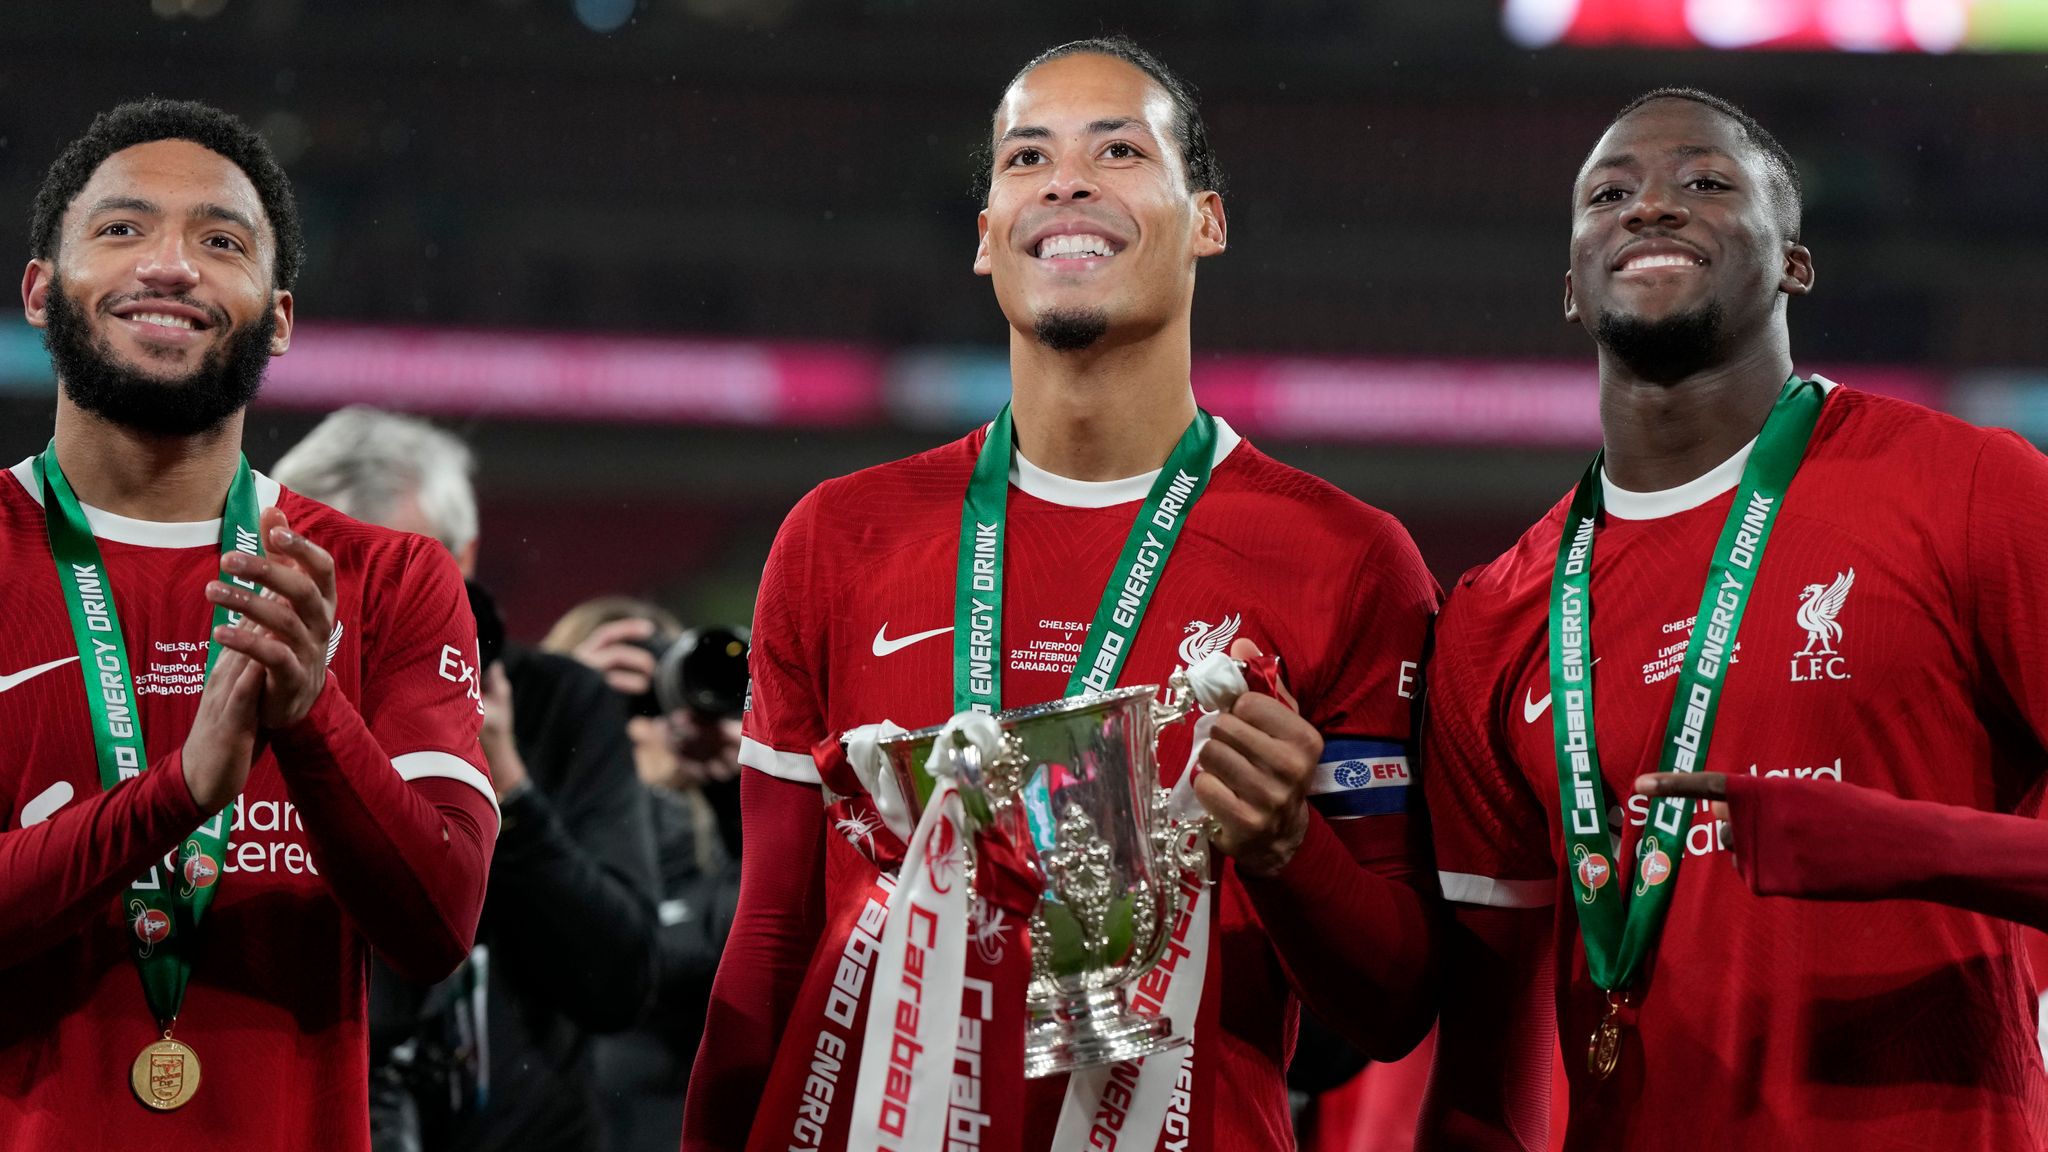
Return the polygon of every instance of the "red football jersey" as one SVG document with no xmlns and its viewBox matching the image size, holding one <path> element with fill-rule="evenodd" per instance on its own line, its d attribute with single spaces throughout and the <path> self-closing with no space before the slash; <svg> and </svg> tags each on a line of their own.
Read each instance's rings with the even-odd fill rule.
<svg viewBox="0 0 2048 1152">
<path fill-rule="evenodd" d="M 1328 744 L 1311 801 L 1364 867 L 1409 880 L 1427 876 L 1427 853 L 1409 833 L 1405 750 L 1421 654 L 1438 592 L 1407 534 L 1391 517 L 1262 454 L 1219 422 L 1217 463 L 1160 577 L 1119 684 L 1163 684 L 1172 671 L 1245 637 L 1281 660 L 1282 676 Z M 932 451 L 830 482 L 806 496 L 786 521 L 767 563 L 753 634 L 753 687 L 741 759 L 750 768 L 804 783 L 818 780 L 808 751 L 821 737 L 885 719 L 914 729 L 952 715 L 954 598 L 962 500 L 984 431 Z M 1020 457 L 1013 463 L 1006 542 L 1001 701 L 1012 708 L 1061 698 L 1115 561 L 1154 477 L 1086 484 L 1048 474 Z M 1234 868 L 1224 868 L 1210 966 L 1197 1033 L 1192 1148 L 1286 1147 L 1292 1140 L 1284 1077 L 1294 1038 L 1298 1000 Z M 1064 1078 L 1029 1082 L 1027 1149 L 1047 1147 L 1059 1112 Z M 1176 780 L 1189 757 L 1189 724 L 1167 729 L 1158 755 L 1164 781 Z"/>
<path fill-rule="evenodd" d="M 129 1091 L 131 1062 L 159 1032 L 141 987 L 128 929 L 113 899 L 89 928 L 0 972 L 0 1145 L 10 1149 L 210 1148 L 291 1151 L 367 1148 L 366 943 L 330 893 L 273 754 L 260 744 L 231 831 L 215 898 L 203 921 L 175 1034 L 199 1055 L 203 1082 L 192 1101 L 173 1113 L 150 1112 Z M 473 785 L 496 807 L 478 740 L 481 716 L 474 620 L 452 558 L 435 542 L 358 523 L 257 475 L 259 504 L 283 509 L 295 530 L 328 550 L 337 562 L 338 610 L 328 663 L 338 685 L 404 779 L 438 778 Z M 0 829 L 30 828 L 102 792 L 75 643 L 47 539 L 40 494 L 25 462 L 0 479 L 0 741 Z M 159 525 L 89 509 L 132 663 L 137 708 L 151 763 L 181 746 L 198 711 L 212 610 L 202 587 L 219 572 L 219 521 Z"/>
<path fill-rule="evenodd" d="M 1563 871 L 1546 618 L 1567 497 L 1502 557 L 1462 579 L 1440 621 L 1432 672 L 1424 773 L 1446 897 L 1469 904 L 1554 908 L 1558 1019 L 1570 1084 L 1571 1149 L 1880 1148 L 2006 1149 L 2048 1147 L 2048 1083 L 2034 1037 L 2032 975 L 2015 925 L 1921 901 L 1844 903 L 1755 898 L 1728 863 L 1704 803 L 1689 829 L 1687 855 L 1617 1073 L 1603 1084 L 1587 1075 L 1585 1052 L 1606 998 L 1590 981 L 1571 890 Z M 2014 434 L 1979 429 L 1910 404 L 1834 386 L 1759 565 L 1704 771 L 1839 780 L 1921 800 L 2011 813 L 2040 783 L 2048 723 L 2047 460 Z M 1655 770 L 1684 649 L 1747 450 L 1693 483 L 1659 494 L 1607 490 L 1592 554 L 1593 709 L 1618 861 L 1629 861 L 1650 805 L 1632 792 L 1637 775 Z"/>
</svg>

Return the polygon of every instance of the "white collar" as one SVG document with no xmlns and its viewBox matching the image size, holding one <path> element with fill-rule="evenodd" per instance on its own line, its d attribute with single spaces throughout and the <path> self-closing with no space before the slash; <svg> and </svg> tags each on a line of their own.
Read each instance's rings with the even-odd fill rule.
<svg viewBox="0 0 2048 1152">
<path fill-rule="evenodd" d="M 1078 508 L 1103 508 L 1140 500 L 1148 494 L 1161 469 L 1157 469 L 1138 475 L 1110 481 L 1082 481 L 1059 476 L 1032 463 L 1020 451 L 1014 452 L 1009 477 L 1010 483 L 1025 493 L 1054 504 Z M 1242 441 L 1239 435 L 1220 417 L 1216 419 L 1216 439 L 1212 467 L 1221 463 Z"/>
<path fill-rule="evenodd" d="M 220 538 L 220 518 L 195 522 L 154 522 L 126 517 L 88 505 L 80 504 L 95 537 L 120 543 L 159 548 L 186 548 L 218 545 Z M 8 470 L 39 506 L 44 495 L 34 478 L 31 456 Z M 253 472 L 259 510 L 275 506 L 281 489 L 278 482 L 259 472 Z"/>
<path fill-rule="evenodd" d="M 1653 520 L 1687 511 L 1700 506 L 1735 488 L 1756 442 L 1754 438 L 1730 457 L 1698 478 L 1675 487 L 1652 492 L 1636 492 L 1620 488 L 1613 483 L 1603 467 L 1600 477 L 1604 512 L 1619 520 Z M 1821 385 L 1825 394 L 1838 387 L 1837 383 L 1816 374 L 1808 378 Z"/>
</svg>

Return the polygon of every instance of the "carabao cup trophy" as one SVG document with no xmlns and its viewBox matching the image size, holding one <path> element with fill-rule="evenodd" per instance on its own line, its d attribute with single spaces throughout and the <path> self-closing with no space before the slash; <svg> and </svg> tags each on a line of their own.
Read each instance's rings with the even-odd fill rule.
<svg viewBox="0 0 2048 1152">
<path fill-rule="evenodd" d="M 1141 685 L 1008 711 L 996 717 L 1004 735 L 993 755 L 961 739 L 950 749 L 933 749 L 941 727 L 906 733 L 879 742 L 902 793 L 918 807 L 930 790 L 927 757 L 949 757 L 969 817 L 978 824 L 1003 823 L 1034 845 L 1045 883 L 1031 922 L 1032 973 L 1027 995 L 1026 1076 L 1037 1078 L 1095 1065 L 1131 1060 L 1187 1043 L 1165 1015 L 1142 1016 L 1129 1008 L 1126 991 L 1159 961 L 1187 903 L 1187 886 L 1206 884 L 1207 849 L 1199 810 L 1185 794 L 1180 800 L 1158 785 L 1157 742 L 1160 728 L 1184 720 L 1196 705 L 1187 672 L 1176 672 L 1162 703 L 1157 685 Z M 1220 656 L 1198 668 L 1203 707 L 1222 709 L 1244 690 L 1240 666 Z"/>
</svg>

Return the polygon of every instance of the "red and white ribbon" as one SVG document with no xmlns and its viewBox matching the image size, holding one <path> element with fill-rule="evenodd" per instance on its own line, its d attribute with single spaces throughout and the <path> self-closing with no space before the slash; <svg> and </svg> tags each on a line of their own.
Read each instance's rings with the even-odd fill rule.
<svg viewBox="0 0 2048 1152">
<path fill-rule="evenodd" d="M 1002 732 L 991 717 L 969 710 L 954 717 L 940 733 L 928 765 L 936 784 L 909 843 L 901 879 L 890 905 L 873 984 L 847 1148 L 851 1152 L 917 1152 L 944 1147 L 960 1017 L 969 929 L 968 839 L 950 751 L 957 733 L 992 758 L 999 746 Z"/>
</svg>

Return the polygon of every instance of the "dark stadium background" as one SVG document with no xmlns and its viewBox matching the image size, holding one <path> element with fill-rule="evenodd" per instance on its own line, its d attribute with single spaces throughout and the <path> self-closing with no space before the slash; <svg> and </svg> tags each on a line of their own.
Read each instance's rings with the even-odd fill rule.
<svg viewBox="0 0 2048 1152">
<path fill-rule="evenodd" d="M 818 479 L 944 441 L 986 415 L 1005 332 L 986 282 L 971 276 L 973 155 L 998 92 L 1018 65 L 1048 44 L 1109 30 L 1133 34 L 1197 83 L 1230 182 L 1231 252 L 1203 266 L 1196 305 L 1196 358 L 1310 357 L 1373 362 L 1430 401 L 1439 361 L 1447 391 L 1502 365 L 1510 382 L 1529 364 L 1593 388 L 1589 342 L 1558 319 L 1570 178 L 1615 107 L 1648 87 L 1693 83 L 1741 102 L 1785 140 L 1804 168 L 1819 291 L 1793 306 L 1798 359 L 1851 383 L 1885 380 L 1983 420 L 2048 436 L 2048 56 L 2020 54 L 1711 53 L 1516 47 L 1491 0 L 1172 0 L 1120 5 L 1052 0 L 1023 5 L 925 0 L 451 0 L 430 4 L 374 0 L 99 0 L 0 4 L 0 196 L 24 261 L 28 202 L 44 167 L 95 111 L 148 92 L 216 101 L 264 128 L 296 178 L 311 254 L 298 292 L 300 347 L 310 358 L 323 327 L 347 325 L 361 346 L 385 330 L 468 329 L 483 346 L 560 333 L 787 343 L 888 363 L 889 399 L 826 415 L 799 402 L 735 416 L 686 411 L 597 418 L 577 399 L 510 412 L 489 397 L 452 402 L 434 380 L 384 379 L 378 398 L 401 397 L 472 439 L 480 455 L 484 569 L 518 635 L 531 639 L 576 599 L 610 590 L 655 594 L 693 620 L 745 619 L 766 545 L 787 506 Z M 1420 433 L 1362 418 L 1250 432 L 1263 447 L 1401 515 L 1444 582 L 1503 547 L 1573 481 L 1593 440 L 1587 431 L 1529 431 L 1486 406 Z M 51 383 L 33 335 L 19 320 L 0 322 L 0 454 L 11 462 L 48 435 Z M 347 389 L 295 400 L 277 386 L 251 419 L 249 457 L 265 467 Z"/>
</svg>

